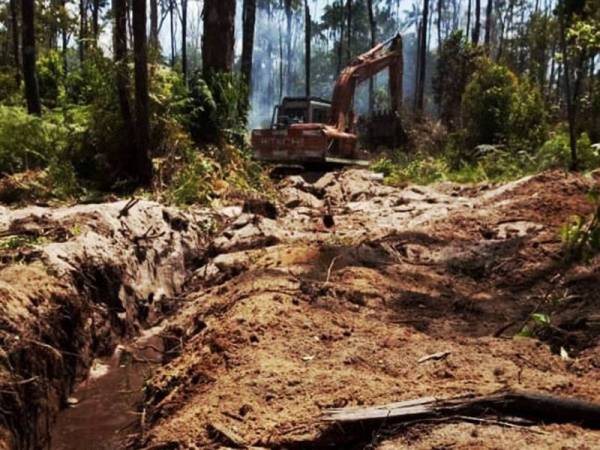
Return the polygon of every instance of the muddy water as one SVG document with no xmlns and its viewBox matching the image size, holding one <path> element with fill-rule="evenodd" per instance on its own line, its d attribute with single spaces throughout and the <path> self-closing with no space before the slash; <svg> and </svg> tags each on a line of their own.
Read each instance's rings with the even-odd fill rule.
<svg viewBox="0 0 600 450">
<path fill-rule="evenodd" d="M 53 428 L 50 450 L 114 450 L 122 448 L 129 437 L 139 431 L 142 418 L 140 407 L 143 395 L 142 390 L 144 382 L 156 367 L 160 357 L 160 341 L 153 332 L 148 332 L 137 342 L 127 347 L 119 346 L 112 357 L 95 361 L 87 378 L 75 390 L 69 399 L 69 407 L 60 413 Z"/>
</svg>

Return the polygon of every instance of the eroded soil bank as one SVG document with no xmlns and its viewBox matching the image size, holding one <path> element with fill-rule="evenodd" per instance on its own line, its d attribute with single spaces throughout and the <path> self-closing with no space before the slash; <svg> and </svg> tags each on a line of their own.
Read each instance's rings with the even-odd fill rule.
<svg viewBox="0 0 600 450">
<path fill-rule="evenodd" d="M 436 422 L 381 428 L 375 433 L 344 429 L 319 420 L 324 408 L 388 403 L 428 395 L 444 397 L 469 393 L 489 393 L 507 387 L 534 390 L 600 402 L 600 269 L 596 261 L 587 267 L 565 263 L 557 230 L 573 215 L 591 212 L 585 197 L 594 180 L 553 171 L 501 186 L 478 185 L 390 188 L 366 170 L 329 173 L 313 184 L 292 176 L 282 181 L 277 209 L 257 201 L 215 212 L 180 213 L 151 203 L 140 203 L 119 218 L 126 203 L 83 207 L 78 218 L 72 210 L 2 211 L 3 228 L 15 230 L 15 223 L 36 223 L 52 241 L 19 253 L 20 265 L 5 259 L 0 275 L 4 299 L 2 303 L 2 412 L 5 448 L 32 448 L 50 435 L 53 418 L 96 357 L 111 354 L 116 343 L 160 324 L 162 362 L 146 382 L 139 420 L 125 447 L 150 449 L 283 448 L 515 448 L 598 448 L 600 433 L 573 424 L 507 428 L 494 423 Z M 552 325 L 540 339 L 513 339 L 534 312 L 550 312 Z M 422 357 L 440 352 L 447 356 L 418 363 Z M 62 232 L 50 233 L 48 224 L 62 223 Z"/>
</svg>

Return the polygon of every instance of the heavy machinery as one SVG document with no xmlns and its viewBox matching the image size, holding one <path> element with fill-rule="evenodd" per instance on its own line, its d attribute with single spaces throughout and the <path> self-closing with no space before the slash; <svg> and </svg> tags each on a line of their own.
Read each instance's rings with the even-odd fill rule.
<svg viewBox="0 0 600 450">
<path fill-rule="evenodd" d="M 274 163 L 304 165 L 313 163 L 332 164 L 368 164 L 369 151 L 360 148 L 358 132 L 358 118 L 353 109 L 355 91 L 358 85 L 386 69 L 389 69 L 389 85 L 391 112 L 379 117 L 379 127 L 369 129 L 368 137 L 374 138 L 378 129 L 396 141 L 401 133 L 400 118 L 400 110 L 402 102 L 402 85 L 403 67 L 402 40 L 399 34 L 354 59 L 342 72 L 335 85 L 331 102 L 317 98 L 284 98 L 281 104 L 275 107 L 270 129 L 252 130 L 252 143 L 256 160 Z M 387 125 L 381 126 L 384 121 Z"/>
</svg>

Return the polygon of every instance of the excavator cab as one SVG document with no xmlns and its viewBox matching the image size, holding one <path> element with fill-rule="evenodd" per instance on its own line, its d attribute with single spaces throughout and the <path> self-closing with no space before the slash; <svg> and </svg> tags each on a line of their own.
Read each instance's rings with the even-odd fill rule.
<svg viewBox="0 0 600 450">
<path fill-rule="evenodd" d="M 331 104 L 329 101 L 314 97 L 309 98 L 303 97 L 287 97 L 283 99 L 282 103 L 274 108 L 273 116 L 271 125 L 271 129 L 284 129 L 289 127 L 289 125 L 303 123 L 328 123 L 331 112 Z"/>
</svg>

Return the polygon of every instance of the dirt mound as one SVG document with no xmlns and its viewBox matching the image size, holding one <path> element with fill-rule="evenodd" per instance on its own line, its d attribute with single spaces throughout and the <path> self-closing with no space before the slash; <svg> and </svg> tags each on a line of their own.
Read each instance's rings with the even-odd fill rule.
<svg viewBox="0 0 600 450">
<path fill-rule="evenodd" d="M 471 392 L 488 393 L 504 388 L 523 388 L 599 401 L 598 352 L 600 330 L 593 326 L 599 303 L 600 269 L 597 263 L 584 270 L 564 263 L 557 229 L 573 214 L 591 211 L 584 198 L 592 183 L 581 177 L 552 172 L 501 186 L 481 185 L 469 187 L 448 184 L 426 187 L 389 188 L 366 170 L 328 174 L 315 184 L 284 180 L 286 209 L 280 211 L 276 220 L 242 216 L 222 233 L 206 265 L 196 271 L 187 288 L 185 305 L 168 329 L 178 355 L 156 372 L 146 387 L 148 419 L 135 448 L 362 448 L 368 444 L 380 448 L 431 447 L 495 448 L 521 439 L 531 447 L 600 446 L 600 434 L 570 425 L 537 427 L 532 431 L 502 428 L 493 424 L 433 424 L 381 429 L 377 436 L 355 434 L 319 420 L 323 408 L 386 403 L 428 395 L 443 397 Z M 566 333 L 549 346 L 537 339 L 513 338 L 529 321 L 532 313 L 543 310 L 550 301 L 570 307 L 554 310 L 553 328 Z M 322 215 L 331 212 L 336 226 L 329 229 L 323 226 Z M 290 201 L 296 191 L 317 201 Z M 425 356 L 443 351 L 446 357 L 419 362 Z M 587 319 L 577 322 L 566 319 L 567 312 Z"/>
</svg>

